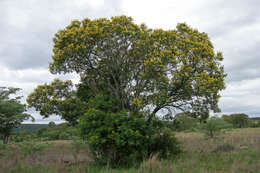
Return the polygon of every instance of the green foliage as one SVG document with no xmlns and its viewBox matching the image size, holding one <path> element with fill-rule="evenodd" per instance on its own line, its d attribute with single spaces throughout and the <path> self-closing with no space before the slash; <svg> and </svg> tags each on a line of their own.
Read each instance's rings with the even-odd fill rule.
<svg viewBox="0 0 260 173">
<path fill-rule="evenodd" d="M 195 118 L 186 113 L 180 113 L 176 115 L 175 114 L 174 121 L 171 123 L 169 123 L 172 129 L 176 131 L 191 131 L 197 128 L 199 121 Z"/>
<path fill-rule="evenodd" d="M 12 134 L 11 138 L 11 142 L 18 142 L 31 141 L 35 139 L 36 137 L 36 135 L 33 131 L 29 130 L 23 130 L 23 131 L 16 133 Z"/>
<path fill-rule="evenodd" d="M 56 126 L 55 122 L 51 121 L 50 123 L 49 121 L 48 127 L 52 128 Z"/>
<path fill-rule="evenodd" d="M 12 130 L 12 129 L 17 127 L 25 120 L 32 118 L 29 114 L 25 113 L 26 109 L 26 105 L 20 103 L 21 96 L 12 97 L 12 95 L 16 95 L 16 93 L 21 89 L 17 88 L 12 88 L 0 87 L 0 135 L 2 139 L 4 144 L 8 143 L 8 139 L 11 134 Z"/>
<path fill-rule="evenodd" d="M 68 80 L 64 82 L 58 79 L 55 79 L 50 85 L 46 84 L 42 85 L 39 85 L 27 98 L 27 102 L 30 107 L 34 107 L 37 111 L 40 111 L 40 114 L 46 118 L 53 114 L 60 115 L 67 121 L 72 125 L 76 125 L 79 117 L 81 115 L 85 112 L 85 104 L 79 100 L 76 96 L 75 90 L 74 92 L 73 90 L 73 86 L 72 82 Z"/>
<path fill-rule="evenodd" d="M 47 127 L 43 127 L 39 129 L 36 131 L 36 133 L 37 137 L 41 137 L 45 134 L 48 129 Z"/>
<path fill-rule="evenodd" d="M 76 128 L 76 127 L 71 126 L 66 123 L 64 123 L 57 125 L 53 126 L 53 123 L 49 123 L 52 124 L 49 126 L 45 126 L 35 131 L 29 130 L 25 130 L 12 134 L 11 139 L 11 141 L 15 142 L 34 141 L 62 140 L 71 140 L 75 138 L 75 137 L 79 137 L 79 134 L 77 129 Z"/>
<path fill-rule="evenodd" d="M 70 140 L 74 138 L 72 137 L 79 136 L 76 128 L 67 124 L 68 123 L 63 123 L 55 126 L 50 126 L 47 128 L 42 128 L 38 130 L 37 130 L 36 134 L 38 139 L 47 140 Z"/>
<path fill-rule="evenodd" d="M 74 89 L 71 81 L 62 81 L 55 79 L 51 84 L 40 85 L 31 93 L 27 99 L 29 105 L 36 108 L 45 118 L 55 113 L 75 125 L 80 116 L 86 112 L 87 106 L 86 105 L 90 98 L 94 98 L 99 95 L 108 95 L 108 98 L 113 98 L 113 112 L 119 112 L 123 110 L 129 110 L 132 112 L 137 112 L 142 111 L 148 107 L 152 114 L 156 114 L 159 110 L 166 110 L 170 114 L 172 109 L 175 109 L 193 113 L 194 116 L 207 115 L 210 110 L 217 112 L 219 109 L 217 104 L 220 96 L 219 93 L 224 87 L 224 76 L 225 78 L 224 67 L 220 64 L 223 59 L 221 52 L 215 52 L 212 44 L 206 33 L 202 33 L 197 30 L 192 28 L 185 24 L 178 24 L 176 29 L 168 30 L 157 29 L 153 30 L 144 25 L 138 25 L 134 23 L 131 17 L 123 16 L 117 16 L 110 19 L 103 18 L 94 20 L 86 19 L 80 21 L 76 20 L 66 27 L 55 34 L 54 40 L 53 56 L 49 68 L 53 74 L 75 72 L 80 75 L 80 82 Z"/>
<path fill-rule="evenodd" d="M 260 127 L 260 120 L 249 120 L 248 125 L 249 127 L 256 128 Z"/>
<path fill-rule="evenodd" d="M 212 138 L 216 137 L 220 132 L 223 129 L 231 128 L 233 126 L 222 119 L 217 117 L 212 117 L 205 123 L 201 124 L 201 129 L 204 134 L 209 137 Z"/>
<path fill-rule="evenodd" d="M 225 121 L 232 124 L 234 128 L 244 128 L 248 127 L 249 123 L 249 120 L 248 115 L 241 113 L 237 114 L 225 115 L 222 116 Z"/>
<path fill-rule="evenodd" d="M 158 120 L 154 120 L 150 123 L 147 122 L 142 115 L 137 115 L 129 114 L 125 111 L 118 113 L 106 113 L 100 110 L 94 109 L 90 109 L 81 119 L 79 124 L 79 128 L 82 136 L 86 141 L 89 145 L 96 157 L 99 161 L 108 162 L 113 165 L 120 164 L 129 164 L 133 161 L 141 160 L 149 156 L 153 153 L 159 153 L 164 157 L 171 155 L 178 154 L 180 150 L 178 143 L 172 133 L 164 128 L 162 122 Z"/>
</svg>

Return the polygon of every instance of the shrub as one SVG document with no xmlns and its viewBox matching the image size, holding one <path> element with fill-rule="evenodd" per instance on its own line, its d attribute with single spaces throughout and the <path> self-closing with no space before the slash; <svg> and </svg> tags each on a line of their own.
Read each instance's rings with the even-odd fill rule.
<svg viewBox="0 0 260 173">
<path fill-rule="evenodd" d="M 36 132 L 37 137 L 43 137 L 44 133 L 46 133 L 47 129 L 46 127 L 41 127 L 43 128 L 38 129 Z"/>
<path fill-rule="evenodd" d="M 59 140 L 67 140 L 71 139 L 71 135 L 67 132 L 61 132 L 59 135 Z"/>
<path fill-rule="evenodd" d="M 178 143 L 176 139 L 170 131 L 165 128 L 164 123 L 154 117 L 153 120 L 149 121 L 146 120 L 143 115 L 139 115 L 129 114 L 125 111 L 118 113 L 106 113 L 100 110 L 94 109 L 92 108 L 86 113 L 82 117 L 79 123 L 79 127 L 82 138 L 86 140 L 97 159 L 103 163 L 109 163 L 114 166 L 118 164 L 129 164 L 133 161 L 140 161 L 144 158 L 146 158 L 155 153 L 159 153 L 163 157 L 171 156 L 180 152 L 180 148 Z"/>
<path fill-rule="evenodd" d="M 232 126 L 232 125 L 223 120 L 223 119 L 215 117 L 211 117 L 206 123 L 202 124 L 201 125 L 201 129 L 204 134 L 209 137 L 212 138 L 216 137 L 220 132 L 222 129 L 231 128 Z"/>
<path fill-rule="evenodd" d="M 59 138 L 60 132 L 56 130 L 49 130 L 47 131 L 46 131 L 45 135 L 48 139 L 49 140 L 58 140 Z"/>
<path fill-rule="evenodd" d="M 79 136 L 77 129 L 74 127 L 70 126 L 66 123 L 64 123 L 57 125 L 54 126 L 54 124 L 50 122 L 48 127 L 40 128 L 36 133 L 38 138 L 50 140 L 71 140 L 73 137 L 78 136 Z"/>
</svg>

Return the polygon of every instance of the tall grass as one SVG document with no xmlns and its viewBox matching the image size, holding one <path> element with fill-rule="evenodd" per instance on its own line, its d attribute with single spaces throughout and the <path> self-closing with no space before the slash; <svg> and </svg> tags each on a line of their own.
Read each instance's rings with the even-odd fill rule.
<svg viewBox="0 0 260 173">
<path fill-rule="evenodd" d="M 26 144 L 29 145 L 34 146 L 34 149 L 27 148 L 26 150 L 23 148 L 26 143 L 22 144 L 16 144 L 0 145 L 0 172 L 3 173 L 60 173 L 74 173 L 78 172 L 95 173 L 157 173 L 217 173 L 242 173 L 249 172 L 256 173 L 260 172 L 260 128 L 251 129 L 239 129 L 226 131 L 226 132 L 214 139 L 206 139 L 202 133 L 177 133 L 176 136 L 182 144 L 185 152 L 176 158 L 167 160 L 161 160 L 155 155 L 144 161 L 141 164 L 131 168 L 123 168 L 113 169 L 106 165 L 102 166 L 95 164 L 86 145 L 79 141 L 74 142 L 70 141 L 52 141 L 47 144 L 44 142 L 32 143 Z"/>
</svg>

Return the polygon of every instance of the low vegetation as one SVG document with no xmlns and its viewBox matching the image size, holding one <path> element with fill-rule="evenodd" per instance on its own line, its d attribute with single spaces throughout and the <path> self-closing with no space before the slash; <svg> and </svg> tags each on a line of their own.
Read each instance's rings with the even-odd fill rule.
<svg viewBox="0 0 260 173">
<path fill-rule="evenodd" d="M 0 172 L 9 173 L 14 173 L 18 172 L 25 173 L 31 173 L 35 172 L 42 173 L 61 173 L 66 172 L 70 173 L 85 172 L 127 173 L 170 173 L 174 173 L 178 172 L 183 173 L 218 173 L 216 172 L 229 173 L 260 172 L 260 135 L 260 128 L 244 128 L 240 129 L 230 129 L 223 133 L 219 134 L 216 138 L 206 138 L 204 134 L 199 132 L 180 132 L 176 133 L 176 137 L 180 142 L 184 152 L 177 157 L 169 159 L 160 159 L 156 153 L 140 163 L 137 162 L 130 167 L 123 167 L 113 168 L 110 164 L 102 165 L 96 163 L 92 154 L 88 146 L 84 141 L 78 140 L 60 140 L 36 142 L 31 141 L 16 143 L 18 142 L 11 142 L 6 145 L 0 144 Z"/>
</svg>

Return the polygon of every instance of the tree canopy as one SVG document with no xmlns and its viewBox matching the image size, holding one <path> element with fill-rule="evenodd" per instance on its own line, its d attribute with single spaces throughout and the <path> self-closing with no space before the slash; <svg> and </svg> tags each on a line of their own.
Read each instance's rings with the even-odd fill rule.
<svg viewBox="0 0 260 173">
<path fill-rule="evenodd" d="M 37 111 L 39 111 L 42 116 L 46 118 L 50 116 L 51 115 L 60 115 L 63 119 L 67 121 L 72 125 L 78 124 L 77 123 L 80 115 L 84 114 L 85 104 L 85 102 L 80 101 L 80 100 L 76 95 L 75 91 L 73 90 L 73 86 L 72 82 L 68 80 L 66 81 L 62 81 L 58 79 L 55 79 L 50 85 L 46 84 L 40 85 L 28 96 L 27 101 L 29 105 L 34 107 Z"/>
<path fill-rule="evenodd" d="M 169 116 L 175 110 L 192 113 L 194 117 L 205 117 L 210 111 L 219 112 L 218 101 L 220 96 L 219 92 L 225 87 L 224 80 L 225 77 L 224 68 L 221 64 L 223 57 L 221 52 L 215 52 L 212 44 L 207 34 L 194 29 L 183 23 L 177 25 L 176 29 L 171 30 L 155 29 L 150 29 L 145 24 L 138 25 L 133 22 L 132 18 L 125 16 L 119 16 L 109 19 L 103 18 L 94 20 L 86 19 L 80 21 L 76 20 L 66 27 L 55 34 L 52 61 L 49 66 L 50 72 L 54 74 L 59 74 L 76 73 L 80 75 L 80 82 L 74 87 L 70 81 L 61 81 L 57 79 L 50 85 L 46 84 L 38 86 L 32 94 L 27 99 L 28 103 L 46 117 L 52 114 L 58 114 L 68 121 L 75 121 L 89 106 L 88 101 L 102 94 L 108 103 L 114 106 L 108 111 L 113 112 L 119 112 L 124 109 L 135 113 L 147 111 L 154 116 L 161 110 L 166 110 Z"/>
<path fill-rule="evenodd" d="M 4 144 L 8 142 L 8 138 L 10 135 L 12 131 L 12 129 L 18 127 L 23 121 L 27 119 L 32 118 L 29 114 L 25 113 L 26 109 L 26 105 L 25 104 L 21 104 L 20 100 L 21 96 L 11 96 L 16 94 L 20 89 L 18 88 L 12 88 L 0 87 L 0 134 Z"/>
<path fill-rule="evenodd" d="M 249 120 L 248 115 L 247 115 L 243 113 L 234 113 L 236 114 L 224 115 L 222 116 L 225 121 L 232 124 L 235 128 L 244 128 L 248 126 L 249 124 Z"/>
</svg>

